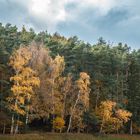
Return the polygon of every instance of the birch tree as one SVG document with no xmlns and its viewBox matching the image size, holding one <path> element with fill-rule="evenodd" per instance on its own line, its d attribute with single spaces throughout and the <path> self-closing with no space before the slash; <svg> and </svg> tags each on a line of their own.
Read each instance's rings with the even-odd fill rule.
<svg viewBox="0 0 140 140">
<path fill-rule="evenodd" d="M 16 74 L 9 79 L 13 82 L 13 86 L 11 88 L 11 92 L 12 90 L 11 96 L 8 97 L 8 100 L 10 104 L 9 107 L 12 110 L 10 111 L 16 112 L 14 113 L 13 113 L 12 117 L 11 134 L 13 134 L 14 128 L 15 113 L 17 114 L 17 121 L 19 120 L 19 116 L 21 115 L 25 115 L 26 116 L 26 120 L 25 122 L 26 126 L 28 124 L 28 120 L 29 108 L 28 103 L 33 95 L 34 93 L 33 87 L 38 87 L 40 83 L 40 81 L 36 74 L 34 70 L 32 70 L 29 66 L 28 67 L 31 56 L 30 52 L 27 50 L 28 49 L 23 47 L 21 48 L 15 52 L 13 54 L 10 58 L 10 62 L 9 64 L 13 69 L 15 73 Z M 15 133 L 17 133 L 18 129 L 18 123 L 16 124 Z"/>
<path fill-rule="evenodd" d="M 96 113 L 96 114 L 99 118 L 101 123 L 100 126 L 100 133 L 111 132 L 117 131 L 118 134 L 118 130 L 122 127 L 123 127 L 123 125 L 129 121 L 131 116 L 132 116 L 132 112 L 131 114 L 129 111 L 122 109 L 120 109 L 117 105 L 117 103 L 109 100 L 105 101 L 102 101 L 99 107 L 97 108 Z"/>
<path fill-rule="evenodd" d="M 90 82 L 90 78 L 88 74 L 84 72 L 81 72 L 80 74 L 80 78 L 76 81 L 75 86 L 75 91 L 74 95 L 71 96 L 74 96 L 75 100 L 74 99 L 73 106 L 72 105 L 70 115 L 69 122 L 69 123 L 67 131 L 68 132 L 70 131 L 72 124 L 72 119 L 77 119 L 78 127 L 77 125 L 79 132 L 80 130 L 80 128 L 82 124 L 82 118 L 81 118 L 84 112 L 86 112 L 89 108 L 89 99 L 90 87 L 89 89 Z"/>
</svg>

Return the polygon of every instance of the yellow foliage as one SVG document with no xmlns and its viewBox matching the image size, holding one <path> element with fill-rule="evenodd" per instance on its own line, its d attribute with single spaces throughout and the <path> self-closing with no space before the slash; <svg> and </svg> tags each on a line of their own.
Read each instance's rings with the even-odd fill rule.
<svg viewBox="0 0 140 140">
<path fill-rule="evenodd" d="M 50 63 L 52 63 L 51 66 L 52 67 L 51 72 L 51 77 L 55 77 L 53 76 L 58 77 L 59 77 L 60 74 L 64 71 L 65 65 L 64 61 L 64 57 L 62 57 L 58 55 L 57 55 L 53 61 Z"/>
<path fill-rule="evenodd" d="M 127 111 L 122 109 L 116 108 L 117 105 L 116 102 L 113 102 L 108 100 L 106 101 L 101 102 L 100 106 L 98 107 L 96 111 L 96 115 L 100 118 L 101 122 L 101 126 L 103 130 L 104 128 L 104 131 L 111 132 L 115 130 L 116 131 L 118 131 L 127 121 L 128 123 L 128 121 L 132 115 L 131 113 Z"/>
<path fill-rule="evenodd" d="M 36 72 L 29 67 L 28 68 L 29 61 L 31 58 L 31 53 L 27 48 L 23 47 L 18 50 L 10 57 L 10 61 L 9 65 L 15 70 L 15 75 L 10 78 L 10 81 L 13 81 L 13 86 L 11 88 L 12 93 L 13 93 L 11 97 L 8 98 L 8 99 L 12 104 L 10 108 L 17 113 L 23 115 L 25 115 L 25 109 L 21 109 L 21 105 L 25 105 L 24 102 L 26 98 L 30 99 L 34 92 L 33 89 L 34 87 L 38 87 L 40 85 L 40 81 L 38 77 L 36 76 Z"/>
<path fill-rule="evenodd" d="M 20 126 L 23 126 L 25 124 L 21 121 L 17 120 L 17 124 Z"/>
<path fill-rule="evenodd" d="M 136 133 L 134 134 L 139 133 L 140 133 L 140 127 L 135 123 L 134 122 L 132 126 L 133 128 L 133 133 Z"/>
<path fill-rule="evenodd" d="M 23 86 L 12 85 L 14 86 L 11 88 L 11 90 L 15 96 L 16 95 L 25 94 L 25 96 L 28 92 L 29 94 L 33 93 L 32 86 L 27 86 L 29 87 Z"/>
<path fill-rule="evenodd" d="M 113 109 L 116 105 L 116 103 L 111 101 L 105 101 L 101 102 L 101 104 L 97 110 L 96 113 L 99 117 L 103 119 L 103 121 L 108 121 L 110 118 L 113 112 L 112 111 Z"/>
<path fill-rule="evenodd" d="M 12 77 L 11 76 L 10 81 L 18 81 L 18 82 L 22 81 L 22 77 L 18 76 L 20 75 L 16 75 Z"/>
<path fill-rule="evenodd" d="M 20 104 L 24 105 L 25 100 L 24 97 L 19 97 L 18 100 Z"/>
<path fill-rule="evenodd" d="M 133 114 L 125 110 L 120 109 L 119 108 L 116 112 L 117 117 L 124 122 L 127 122 L 132 115 Z"/>
<path fill-rule="evenodd" d="M 90 78 L 88 74 L 84 72 L 81 72 L 80 75 L 80 77 L 77 81 L 77 86 L 79 90 L 80 94 L 80 101 L 83 105 L 85 109 L 85 110 L 89 108 L 89 99 L 90 87 L 89 89 L 90 82 Z"/>
<path fill-rule="evenodd" d="M 25 111 L 22 109 L 16 104 L 17 105 L 10 105 L 9 108 L 14 111 L 18 113 L 17 114 L 23 115 L 24 116 L 25 115 Z"/>
<path fill-rule="evenodd" d="M 10 60 L 9 65 L 13 67 L 13 68 L 16 72 L 22 69 L 29 61 L 31 57 L 31 52 L 30 52 L 25 48 L 23 47 L 21 48 L 14 53 L 10 58 Z"/>
<path fill-rule="evenodd" d="M 56 117 L 53 121 L 53 126 L 56 130 L 60 130 L 64 128 L 65 123 L 64 119 L 60 117 Z"/>
</svg>

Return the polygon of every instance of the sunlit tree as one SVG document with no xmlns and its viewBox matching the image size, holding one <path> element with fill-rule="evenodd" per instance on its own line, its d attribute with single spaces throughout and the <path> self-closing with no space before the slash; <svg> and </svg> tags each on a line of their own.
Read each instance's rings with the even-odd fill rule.
<svg viewBox="0 0 140 140">
<path fill-rule="evenodd" d="M 96 113 L 96 114 L 99 118 L 101 120 L 100 133 L 105 132 L 110 132 L 115 131 L 119 132 L 117 131 L 122 127 L 123 127 L 124 124 L 127 123 L 132 115 L 130 112 L 123 109 L 120 109 L 117 105 L 117 103 L 109 100 L 105 101 L 102 101 L 99 107 L 97 108 Z"/>
<path fill-rule="evenodd" d="M 29 63 L 31 55 L 29 51 L 25 48 L 23 47 L 18 50 L 10 57 L 10 61 L 9 64 L 13 69 L 15 73 L 16 74 L 9 79 L 13 82 L 13 86 L 11 88 L 11 92 L 12 90 L 11 96 L 8 97 L 9 104 L 9 108 L 18 115 L 18 121 L 20 115 L 26 115 L 26 119 L 25 123 L 26 125 L 28 124 L 29 106 L 29 102 L 34 93 L 34 87 L 38 87 L 40 83 L 40 81 L 38 77 L 36 75 L 35 71 L 33 70 L 29 67 Z M 14 114 L 13 112 L 12 118 L 11 133 L 13 133 L 14 121 Z M 18 129 L 18 122 L 15 129 L 15 133 L 17 133 Z"/>
</svg>

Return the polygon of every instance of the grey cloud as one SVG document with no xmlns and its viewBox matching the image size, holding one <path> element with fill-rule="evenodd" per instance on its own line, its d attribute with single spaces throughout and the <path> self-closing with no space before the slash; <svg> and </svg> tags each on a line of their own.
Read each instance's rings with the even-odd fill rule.
<svg viewBox="0 0 140 140">
<path fill-rule="evenodd" d="M 5 23 L 3 24 L 10 23 L 16 25 L 18 25 L 16 26 L 20 28 L 24 25 L 26 25 L 28 28 L 28 24 L 31 25 L 33 24 L 29 22 L 28 21 L 29 15 L 28 10 L 25 4 L 23 3 L 21 3 L 17 0 L 0 0 L 0 22 Z M 25 2 L 27 0 L 23 1 Z"/>
<path fill-rule="evenodd" d="M 57 23 L 56 30 L 64 35 L 68 36 L 75 35 L 79 36 L 82 39 L 91 43 L 95 42 L 96 41 L 98 37 L 102 36 L 107 40 L 114 41 L 112 42 L 117 42 L 121 41 L 122 42 L 127 43 L 133 47 L 138 48 L 140 48 L 140 31 L 139 27 L 140 21 L 140 1 L 136 0 L 125 0 L 126 3 L 125 6 L 114 7 L 108 11 L 108 13 L 102 16 L 99 16 L 98 13 L 97 9 L 90 7 L 84 7 L 84 9 L 80 9 L 75 3 L 70 3 L 65 5 L 65 9 L 72 17 L 68 16 L 66 20 L 67 21 L 60 21 Z M 18 0 L 0 0 L 0 22 L 5 23 L 9 22 L 20 27 L 24 25 L 32 27 L 37 31 L 44 30 L 48 29 L 49 19 L 45 19 L 45 22 L 38 17 L 37 17 L 33 15 L 29 12 L 28 2 L 30 1 L 26 0 L 22 1 Z M 51 17 L 54 18 L 56 17 Z"/>
</svg>

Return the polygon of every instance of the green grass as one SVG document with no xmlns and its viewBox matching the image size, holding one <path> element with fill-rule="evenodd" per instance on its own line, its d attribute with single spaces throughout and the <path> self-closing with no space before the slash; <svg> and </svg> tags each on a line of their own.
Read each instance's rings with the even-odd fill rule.
<svg viewBox="0 0 140 140">
<path fill-rule="evenodd" d="M 135 136 L 137 135 L 132 136 L 126 135 L 119 135 L 103 136 L 104 137 L 95 136 L 88 134 L 46 134 L 42 133 L 44 134 L 21 134 L 13 136 L 7 135 L 0 135 L 0 140 L 140 140 L 140 136 Z"/>
</svg>

